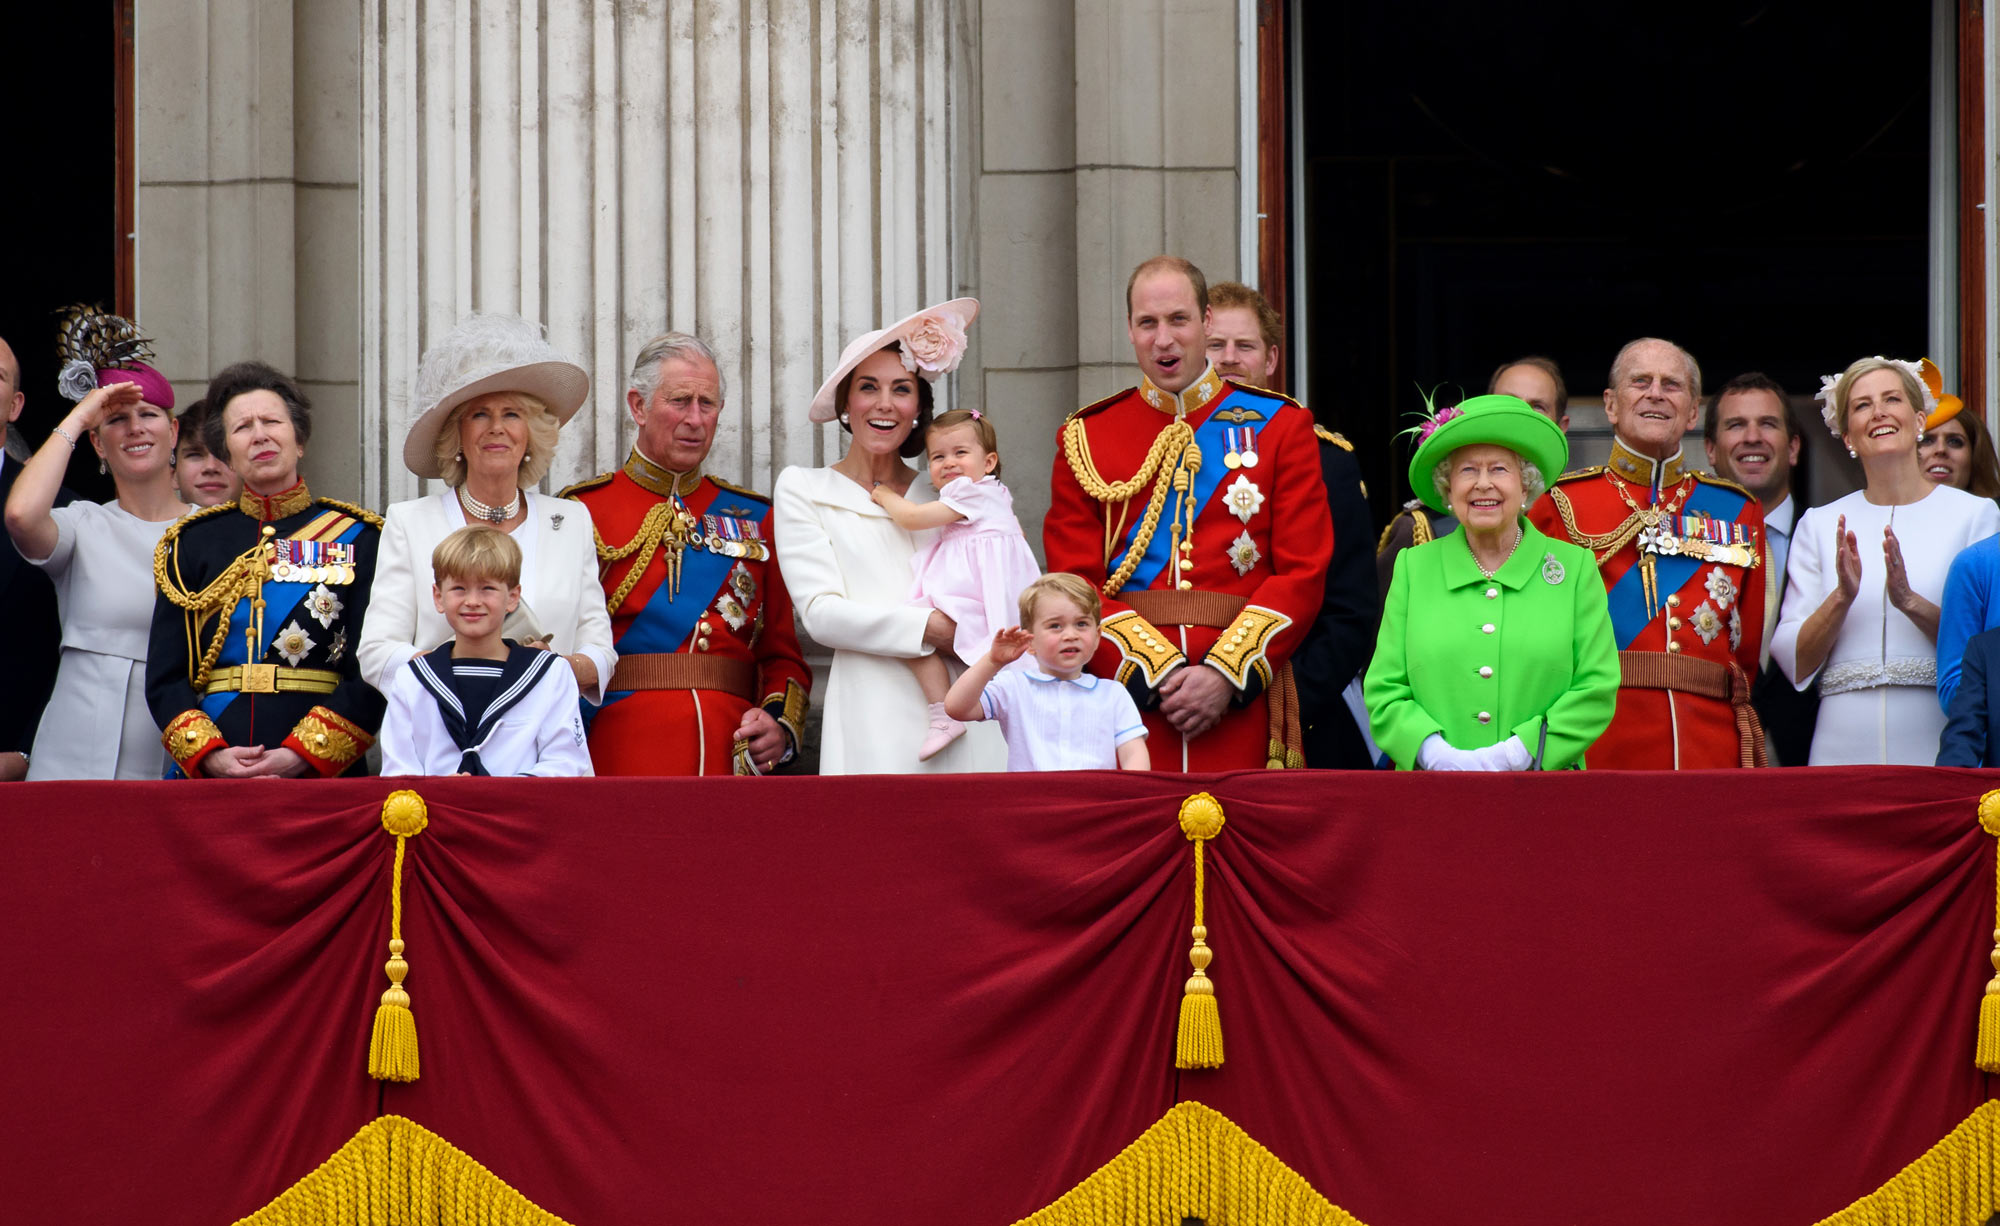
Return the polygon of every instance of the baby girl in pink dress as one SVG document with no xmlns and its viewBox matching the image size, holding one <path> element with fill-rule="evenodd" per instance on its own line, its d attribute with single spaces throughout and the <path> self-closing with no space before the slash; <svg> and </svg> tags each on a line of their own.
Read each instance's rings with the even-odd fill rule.
<svg viewBox="0 0 2000 1226">
<path fill-rule="evenodd" d="M 905 530 L 941 529 L 914 554 L 912 603 L 940 610 L 955 621 L 954 652 L 964 662 L 985 656 L 998 629 L 1018 625 L 1018 594 L 1040 577 L 1040 570 L 1013 511 L 1011 493 L 999 482 L 1000 464 L 994 427 L 977 410 L 954 410 L 935 417 L 923 436 L 937 502 L 918 504 L 880 485 L 870 495 Z M 944 703 L 950 680 L 946 663 L 939 653 L 908 660 L 928 704 L 929 724 L 918 758 L 928 759 L 965 732 L 965 725 L 945 714 Z"/>
</svg>

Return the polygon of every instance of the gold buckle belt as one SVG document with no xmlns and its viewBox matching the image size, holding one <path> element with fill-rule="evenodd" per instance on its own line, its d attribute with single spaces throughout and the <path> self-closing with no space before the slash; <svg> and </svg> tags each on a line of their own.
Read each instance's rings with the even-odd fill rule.
<svg viewBox="0 0 2000 1226">
<path fill-rule="evenodd" d="M 1155 627 L 1180 626 L 1199 626 L 1222 629 L 1228 629 L 1247 602 L 1244 597 L 1213 591 L 1169 589 L 1156 590 L 1145 589 L 1121 591 L 1117 597 Z"/>
<path fill-rule="evenodd" d="M 606 693 L 643 690 L 710 690 L 732 694 L 755 706 L 758 670 L 753 662 L 739 658 L 679 653 L 640 653 L 621 656 L 605 689 Z"/>
<path fill-rule="evenodd" d="M 215 669 L 210 675 L 204 693 L 237 692 L 254 694 L 289 693 L 331 694 L 337 690 L 343 679 L 340 673 L 326 670 L 287 667 L 269 664 L 253 664 L 245 666 L 228 666 Z"/>
</svg>

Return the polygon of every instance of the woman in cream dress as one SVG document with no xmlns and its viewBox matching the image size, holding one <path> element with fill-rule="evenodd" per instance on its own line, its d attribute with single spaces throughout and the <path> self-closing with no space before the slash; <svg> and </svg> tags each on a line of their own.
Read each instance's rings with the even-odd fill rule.
<svg viewBox="0 0 2000 1226">
<path fill-rule="evenodd" d="M 1867 478 L 1864 489 L 1806 512 L 1797 525 L 1787 564 L 1787 591 L 1771 647 L 1772 658 L 1801 690 L 1818 677 L 1822 699 L 1809 758 L 1810 765 L 1899 763 L 1923 766 L 1935 762 L 1945 718 L 1937 700 L 1936 645 L 1942 594 L 1951 562 L 1965 546 L 2000 531 L 2000 512 L 1991 501 L 1927 479 L 1917 457 L 1929 400 L 1912 364 L 1870 357 L 1856 362 L 1822 391 L 1828 425 L 1862 463 Z"/>
<path fill-rule="evenodd" d="M 777 553 L 804 635 L 835 652 L 824 696 L 820 759 L 821 774 L 1004 771 L 1007 749 L 995 726 L 982 722 L 927 761 L 916 758 L 926 730 L 926 703 L 915 676 L 904 661 L 952 645 L 955 627 L 949 616 L 909 604 L 913 556 L 922 537 L 899 528 L 869 494 L 880 483 L 919 503 L 936 500 L 928 479 L 904 461 L 921 452 L 922 429 L 932 414 L 931 380 L 955 367 L 964 347 L 964 329 L 978 312 L 976 300 L 956 299 L 854 340 L 812 401 L 811 421 L 839 421 L 853 439 L 842 459 L 823 469 L 788 468 L 778 476 L 773 500 Z"/>
<path fill-rule="evenodd" d="M 385 694 L 397 671 L 413 658 L 451 639 L 453 633 L 432 600 L 431 553 L 444 537 L 472 522 L 484 522 L 510 534 L 522 552 L 521 605 L 505 626 L 507 638 L 546 647 L 566 657 L 585 699 L 598 704 L 616 661 L 610 622 L 602 596 L 590 513 L 581 503 L 532 491 L 550 467 L 559 429 L 582 405 L 589 389 L 586 373 L 549 346 L 539 325 L 511 315 L 471 315 L 425 353 L 418 375 L 418 401 L 429 405 L 405 439 L 404 463 L 418 477 L 441 479 L 448 488 L 440 493 L 392 505 L 385 516 L 373 591 L 357 653 L 361 675 Z"/>
</svg>

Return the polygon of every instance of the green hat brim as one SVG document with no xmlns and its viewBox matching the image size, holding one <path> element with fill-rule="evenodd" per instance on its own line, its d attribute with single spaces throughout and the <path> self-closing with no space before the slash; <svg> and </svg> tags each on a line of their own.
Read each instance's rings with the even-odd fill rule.
<svg viewBox="0 0 2000 1226">
<path fill-rule="evenodd" d="M 1506 447 L 1537 467 L 1546 481 L 1553 482 L 1567 467 L 1569 452 L 1566 438 L 1558 425 L 1517 397 L 1495 394 L 1470 398 L 1458 406 L 1460 413 L 1439 427 L 1420 443 L 1410 460 L 1409 477 L 1412 492 L 1431 510 L 1447 515 L 1451 511 L 1435 488 L 1432 475 L 1437 465 L 1460 447 L 1485 444 Z"/>
</svg>

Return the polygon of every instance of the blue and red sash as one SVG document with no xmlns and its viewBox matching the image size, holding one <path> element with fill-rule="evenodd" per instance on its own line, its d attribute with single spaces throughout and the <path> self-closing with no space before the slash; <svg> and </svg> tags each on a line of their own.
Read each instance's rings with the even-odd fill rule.
<svg viewBox="0 0 2000 1226">
<path fill-rule="evenodd" d="M 1253 441 L 1269 423 L 1271 412 L 1281 403 L 1234 388 L 1212 405 L 1202 423 L 1195 429 L 1195 443 L 1201 449 L 1202 463 L 1187 494 L 1169 493 L 1158 524 L 1143 556 L 1124 586 L 1127 590 L 1148 590 L 1167 568 L 1173 548 L 1170 524 L 1187 522 L 1187 505 L 1182 499 L 1192 499 L 1197 521 L 1226 479 L 1234 474 L 1223 462 L 1223 456 L 1233 450 L 1241 451 L 1241 437 L 1247 434 Z M 1140 526 L 1140 517 L 1135 515 L 1127 528 L 1122 549 L 1107 562 L 1107 573 L 1120 568 Z M 1231 408 L 1244 408 L 1259 416 L 1254 421 L 1224 420 L 1224 413 Z M 1160 480 L 1170 479 L 1164 472 Z"/>
<path fill-rule="evenodd" d="M 1640 563 L 1627 568 L 1609 591 L 1609 608 L 1617 646 L 1622 650 L 1629 647 L 1658 613 L 1647 611 Z M 1726 487 L 1699 481 L 1682 509 L 1689 516 L 1702 515 L 1729 524 L 1740 514 L 1746 499 Z M 1677 592 L 1687 584 L 1705 562 L 1683 554 L 1655 556 L 1656 591 L 1663 595 Z M 1679 527 L 1677 517 L 1662 520 L 1663 527 Z"/>
</svg>

